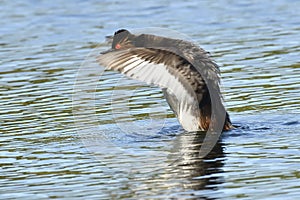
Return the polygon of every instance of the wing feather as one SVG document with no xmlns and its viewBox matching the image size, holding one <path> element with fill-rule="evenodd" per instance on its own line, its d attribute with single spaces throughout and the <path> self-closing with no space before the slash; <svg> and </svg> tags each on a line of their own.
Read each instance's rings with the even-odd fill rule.
<svg viewBox="0 0 300 200">
<path fill-rule="evenodd" d="M 172 53 L 156 49 L 138 48 L 132 48 L 130 49 L 113 51 L 100 55 L 97 60 L 102 65 L 108 69 L 118 71 L 134 79 L 158 86 L 164 90 L 165 95 L 168 95 L 169 100 L 168 103 L 177 116 L 184 129 L 191 131 L 195 131 L 199 130 L 199 119 L 200 115 L 199 108 L 199 95 L 195 93 L 195 89 L 190 82 L 190 70 L 184 70 L 184 67 L 187 68 L 191 67 L 189 63 L 182 61 L 182 58 Z M 173 62 L 169 62 L 169 58 L 173 60 Z M 202 79 L 197 81 L 203 81 Z"/>
</svg>

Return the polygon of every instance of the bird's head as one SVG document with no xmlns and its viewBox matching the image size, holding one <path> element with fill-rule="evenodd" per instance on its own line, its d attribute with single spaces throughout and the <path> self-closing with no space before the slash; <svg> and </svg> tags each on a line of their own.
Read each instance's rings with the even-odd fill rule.
<svg viewBox="0 0 300 200">
<path fill-rule="evenodd" d="M 127 49 L 133 47 L 134 47 L 133 40 L 134 35 L 132 35 L 129 31 L 124 29 L 120 29 L 114 33 L 112 45 L 112 49 L 116 50 L 123 49 Z"/>
</svg>

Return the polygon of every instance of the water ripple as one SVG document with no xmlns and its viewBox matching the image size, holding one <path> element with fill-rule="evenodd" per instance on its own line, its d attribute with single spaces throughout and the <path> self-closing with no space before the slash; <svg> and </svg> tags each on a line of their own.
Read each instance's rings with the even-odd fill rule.
<svg viewBox="0 0 300 200">
<path fill-rule="evenodd" d="M 278 0 L 270 2 L 230 2 L 226 0 L 208 3 L 204 1 L 174 2 L 167 0 L 159 2 L 133 2 L 125 1 L 121 4 L 113 1 L 77 1 L 72 4 L 59 0 L 54 3 L 26 1 L 19 2 L 6 0 L 1 2 L 0 20 L 1 24 L 0 53 L 0 157 L 0 199 L 47 199 L 51 198 L 66 199 L 137 199 L 141 198 L 156 199 L 294 199 L 300 196 L 299 184 L 300 172 L 299 135 L 300 81 L 299 2 Z M 90 71 L 87 60 L 108 47 L 104 37 L 119 28 L 140 28 L 146 25 L 178 30 L 188 35 L 209 52 L 220 66 L 222 74 L 222 88 L 225 101 L 233 122 L 239 128 L 224 133 L 209 156 L 203 159 L 196 157 L 204 138 L 203 134 L 186 133 L 180 126 L 164 99 L 160 89 L 123 77 L 119 74 L 101 69 Z M 78 83 L 79 68 L 88 75 Z"/>
</svg>

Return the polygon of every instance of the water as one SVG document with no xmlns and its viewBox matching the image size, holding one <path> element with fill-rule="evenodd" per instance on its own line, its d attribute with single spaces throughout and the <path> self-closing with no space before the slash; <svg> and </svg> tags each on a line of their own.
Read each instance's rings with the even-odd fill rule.
<svg viewBox="0 0 300 200">
<path fill-rule="evenodd" d="M 0 199 L 7 199 L 148 199 L 297 199 L 300 195 L 300 161 L 299 136 L 300 120 L 299 113 L 300 97 L 299 93 L 300 83 L 300 24 L 300 2 L 277 0 L 272 2 L 250 1 L 244 3 L 225 0 L 213 2 L 203 1 L 190 1 L 178 3 L 169 0 L 161 1 L 134 2 L 126 1 L 39 1 L 28 0 L 24 1 L 0 1 L 0 47 L 0 169 Z M 197 157 L 204 135 L 187 133 L 182 130 L 166 103 L 159 89 L 128 79 L 114 72 L 97 73 L 87 72 L 88 78 L 82 88 L 75 83 L 90 57 L 88 53 L 109 48 L 104 38 L 119 28 L 141 28 L 151 26 L 162 27 L 180 31 L 209 51 L 221 66 L 224 98 L 233 122 L 242 128 L 224 133 L 211 153 L 204 160 Z M 79 96 L 83 104 L 76 104 L 80 89 L 93 96 Z"/>
</svg>

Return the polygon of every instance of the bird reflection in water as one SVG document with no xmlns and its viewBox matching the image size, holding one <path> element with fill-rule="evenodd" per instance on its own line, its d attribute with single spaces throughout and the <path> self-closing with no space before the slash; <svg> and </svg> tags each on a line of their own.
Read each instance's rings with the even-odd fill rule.
<svg viewBox="0 0 300 200">
<path fill-rule="evenodd" d="M 199 152 L 204 140 L 206 134 L 203 132 L 190 132 L 178 135 L 174 143 L 169 159 L 172 162 L 169 169 L 171 170 L 169 174 L 174 178 L 183 180 L 182 187 L 186 190 L 191 190 L 195 191 L 204 190 L 217 190 L 219 184 L 222 184 L 222 168 L 224 164 L 224 159 L 225 159 L 221 137 L 215 145 L 210 153 L 204 158 L 199 157 Z M 200 191 L 199 193 L 202 198 L 203 196 Z"/>
</svg>

